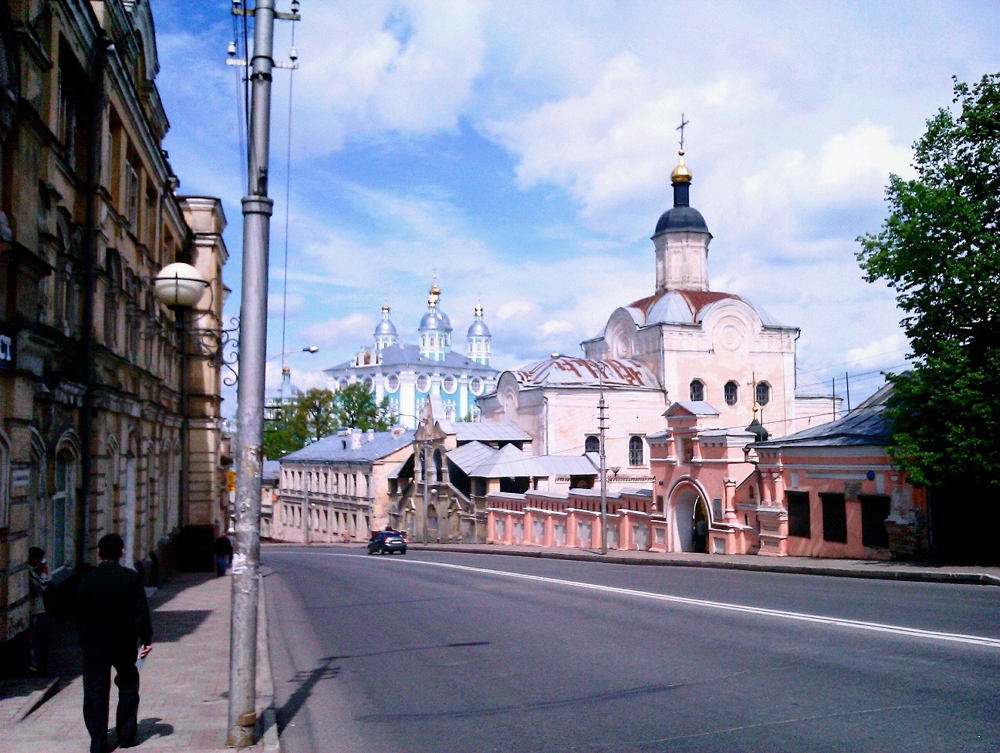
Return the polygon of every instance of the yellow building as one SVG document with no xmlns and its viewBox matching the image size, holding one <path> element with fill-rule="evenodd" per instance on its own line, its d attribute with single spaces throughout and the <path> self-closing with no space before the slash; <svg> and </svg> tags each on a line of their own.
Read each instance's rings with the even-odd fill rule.
<svg viewBox="0 0 1000 753">
<path fill-rule="evenodd" d="M 221 234 L 226 222 L 218 199 L 177 196 L 178 182 L 160 145 L 169 125 L 154 82 L 159 66 L 149 0 L 8 0 L 0 3 L 0 403 L 0 645 L 6 647 L 29 623 L 27 547 L 40 546 L 46 550 L 55 593 L 69 593 L 80 566 L 96 561 L 95 543 L 103 534 L 117 530 L 126 540 L 126 557 L 153 585 L 178 557 L 177 536 L 204 550 L 224 515 L 219 420 L 220 411 L 218 351 L 224 290 L 220 273 L 227 256 Z M 178 260 L 194 264 L 210 283 L 183 330 L 176 328 L 176 315 L 155 300 L 150 282 L 162 267 Z"/>
</svg>

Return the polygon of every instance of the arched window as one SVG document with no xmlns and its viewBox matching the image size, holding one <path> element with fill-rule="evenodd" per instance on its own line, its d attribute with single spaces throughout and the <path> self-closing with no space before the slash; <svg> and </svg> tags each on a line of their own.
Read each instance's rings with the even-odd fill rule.
<svg viewBox="0 0 1000 753">
<path fill-rule="evenodd" d="M 632 466 L 639 466 L 644 464 L 644 450 L 642 437 L 636 436 L 632 436 L 629 441 L 629 464 Z"/>
<path fill-rule="evenodd" d="M 704 383 L 697 379 L 690 382 L 690 400 L 692 401 L 699 402 L 704 401 Z"/>
<path fill-rule="evenodd" d="M 738 384 L 734 381 L 730 381 L 725 384 L 724 390 L 725 402 L 730 406 L 734 406 L 738 402 L 739 392 Z"/>
<path fill-rule="evenodd" d="M 756 385 L 756 401 L 759 406 L 765 406 L 770 402 L 771 394 L 771 388 L 769 384 L 765 382 L 761 382 Z"/>
<path fill-rule="evenodd" d="M 600 449 L 600 442 L 599 437 L 591 435 L 586 437 L 585 444 L 585 452 L 590 453 L 599 453 Z"/>
</svg>

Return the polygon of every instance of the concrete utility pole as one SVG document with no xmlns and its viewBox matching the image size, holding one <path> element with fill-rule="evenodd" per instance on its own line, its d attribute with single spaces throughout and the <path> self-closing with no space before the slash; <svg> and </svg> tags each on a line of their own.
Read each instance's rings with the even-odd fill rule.
<svg viewBox="0 0 1000 753">
<path fill-rule="evenodd" d="M 298 21 L 297 0 L 292 1 L 292 13 L 276 13 L 274 0 L 256 0 L 254 9 L 243 9 L 234 1 L 232 12 L 237 15 L 254 15 L 253 53 L 250 61 L 251 107 L 248 141 L 248 176 L 247 195 L 242 198 L 243 223 L 243 255 L 239 349 L 238 412 L 238 440 L 234 507 L 235 515 L 235 542 L 232 575 L 231 637 L 227 747 L 244 748 L 254 744 L 257 625 L 259 582 L 259 531 L 268 281 L 269 226 L 274 202 L 267 196 L 272 71 L 275 66 L 273 58 L 273 28 L 275 18 Z"/>
<path fill-rule="evenodd" d="M 607 554 L 607 503 L 605 437 L 606 427 L 606 406 L 603 389 L 603 368 L 599 368 L 599 401 L 598 405 L 599 417 L 600 451 L 600 473 L 601 485 L 600 489 L 601 543 L 601 555 Z"/>
</svg>

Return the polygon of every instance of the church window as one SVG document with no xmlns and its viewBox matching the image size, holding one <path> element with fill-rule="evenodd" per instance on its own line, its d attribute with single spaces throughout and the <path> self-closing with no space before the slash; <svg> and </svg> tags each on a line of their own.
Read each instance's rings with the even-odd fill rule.
<svg viewBox="0 0 1000 753">
<path fill-rule="evenodd" d="M 430 385 L 430 380 L 429 376 L 425 374 L 422 374 L 418 376 L 416 384 L 418 391 L 425 392 L 429 391 Z"/>
<path fill-rule="evenodd" d="M 483 390 L 483 380 L 479 377 L 474 377 L 470 382 L 470 389 L 474 395 L 478 396 L 482 394 Z"/>
<path fill-rule="evenodd" d="M 452 394 L 456 391 L 457 383 L 455 377 L 451 375 L 447 375 L 443 380 L 442 384 L 444 391 L 448 394 Z"/>
<path fill-rule="evenodd" d="M 699 402 L 704 401 L 704 383 L 697 379 L 690 382 L 690 400 L 692 401 Z"/>
<path fill-rule="evenodd" d="M 395 374 L 392 374 L 387 377 L 385 383 L 387 391 L 394 392 L 398 389 L 399 385 L 399 376 Z"/>
<path fill-rule="evenodd" d="M 725 402 L 730 406 L 734 406 L 738 402 L 739 392 L 738 384 L 734 381 L 730 381 L 725 384 L 724 391 Z"/>
<path fill-rule="evenodd" d="M 644 450 L 642 437 L 636 436 L 632 436 L 629 441 L 629 462 L 631 466 L 639 466 L 644 464 Z"/>
<path fill-rule="evenodd" d="M 769 384 L 765 382 L 761 382 L 756 385 L 756 401 L 759 406 L 766 406 L 770 401 L 771 393 L 771 389 Z"/>
<path fill-rule="evenodd" d="M 585 452 L 590 453 L 598 453 L 600 450 L 600 442 L 597 436 L 590 435 L 586 437 L 585 444 Z"/>
</svg>

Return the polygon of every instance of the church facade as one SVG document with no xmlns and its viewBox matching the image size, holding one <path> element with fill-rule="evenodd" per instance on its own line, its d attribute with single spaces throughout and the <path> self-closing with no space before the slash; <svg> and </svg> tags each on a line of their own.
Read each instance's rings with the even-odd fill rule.
<svg viewBox="0 0 1000 753">
<path fill-rule="evenodd" d="M 373 346 L 363 348 L 350 360 L 324 370 L 331 389 L 337 391 L 359 381 L 373 391 L 377 403 L 386 398 L 400 425 L 413 430 L 428 401 L 433 404 L 434 414 L 448 421 L 475 420 L 481 415 L 476 399 L 495 390 L 498 371 L 490 365 L 492 336 L 483 318 L 483 306 L 477 305 L 466 338 L 466 354 L 460 354 L 452 349 L 453 328 L 450 319 L 439 306 L 441 291 L 435 281 L 429 291 L 427 312 L 423 315 L 418 329 L 419 345 L 403 343 L 392 321 L 388 304 L 383 305 L 381 318 L 373 334 Z"/>
<path fill-rule="evenodd" d="M 678 164 L 671 174 L 674 205 L 660 216 L 652 236 L 656 263 L 655 292 L 613 310 L 600 334 L 581 343 L 584 358 L 558 356 L 500 375 L 498 389 L 480 400 L 484 420 L 513 420 L 535 437 L 538 451 L 576 454 L 596 448 L 599 393 L 605 396 L 609 424 L 606 439 L 607 468 L 620 469 L 608 477 L 609 488 L 632 486 L 651 488 L 654 475 L 649 464 L 649 436 L 665 428 L 664 411 L 679 400 L 710 404 L 719 414 L 718 426 L 740 430 L 757 421 L 774 438 L 831 420 L 839 410 L 839 398 L 796 389 L 796 342 L 801 330 L 778 322 L 758 306 L 738 295 L 709 289 L 708 250 L 713 237 L 702 214 L 690 204 L 691 175 L 681 152 Z"/>
</svg>

